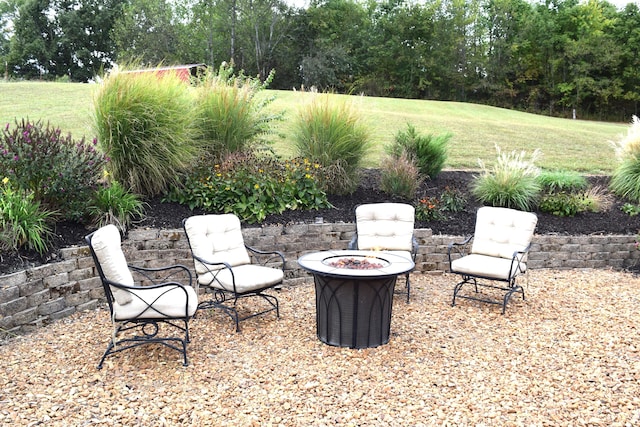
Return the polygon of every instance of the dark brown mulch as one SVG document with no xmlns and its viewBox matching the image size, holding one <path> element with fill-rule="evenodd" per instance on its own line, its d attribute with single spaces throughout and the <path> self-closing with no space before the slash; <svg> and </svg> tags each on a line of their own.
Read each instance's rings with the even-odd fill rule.
<svg viewBox="0 0 640 427">
<path fill-rule="evenodd" d="M 630 216 L 619 209 L 625 202 L 609 194 L 613 201 L 607 210 L 596 213 L 582 213 L 573 217 L 560 217 L 545 213 L 537 212 L 539 219 L 536 233 L 541 234 L 586 235 L 601 234 L 636 234 L 640 228 L 640 216 Z M 353 222 L 355 209 L 359 204 L 386 201 L 411 203 L 412 201 L 392 197 L 379 190 L 379 170 L 365 170 L 363 174 L 361 185 L 353 194 L 346 196 L 330 196 L 329 198 L 334 208 L 314 211 L 289 211 L 282 214 L 269 216 L 263 224 L 288 224 L 314 221 L 316 217 L 322 217 L 325 223 Z M 425 182 L 420 190 L 419 196 L 440 197 L 446 187 L 457 189 L 467 195 L 467 204 L 464 212 L 450 213 L 445 220 L 425 222 L 417 220 L 415 228 L 429 228 L 436 234 L 461 236 L 472 234 L 475 222 L 475 213 L 480 204 L 468 195 L 468 189 L 475 172 L 466 171 L 442 171 L 436 179 Z M 55 236 L 51 250 L 43 258 L 32 252 L 23 252 L 19 254 L 0 253 L 0 275 L 48 262 L 55 261 L 61 248 L 73 245 L 84 244 L 83 237 L 91 231 L 79 224 L 63 222 L 56 225 Z M 201 213 L 175 203 L 164 203 L 158 198 L 149 201 L 145 219 L 136 224 L 135 227 L 172 229 L 181 227 L 181 220 L 191 215 Z M 590 184 L 606 190 L 609 180 L 608 176 L 589 176 Z"/>
</svg>

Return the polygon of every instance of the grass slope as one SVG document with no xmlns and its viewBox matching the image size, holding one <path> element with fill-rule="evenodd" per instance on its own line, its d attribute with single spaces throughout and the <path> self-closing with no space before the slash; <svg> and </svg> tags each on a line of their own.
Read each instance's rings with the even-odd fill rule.
<svg viewBox="0 0 640 427">
<path fill-rule="evenodd" d="M 496 157 L 495 144 L 504 151 L 523 150 L 530 152 L 538 148 L 543 153 L 538 165 L 547 169 L 570 170 L 586 173 L 609 173 L 618 165 L 610 141 L 618 139 L 626 133 L 627 125 L 610 123 L 553 118 L 498 108 L 465 103 L 333 95 L 354 102 L 371 129 L 371 136 L 377 148 L 366 160 L 367 166 L 377 165 L 385 145 L 392 141 L 394 135 L 410 122 L 422 133 L 452 133 L 451 148 L 446 168 L 478 169 L 478 158 L 490 165 Z M 92 95 L 96 86 L 88 84 L 32 82 L 0 83 L 0 124 L 12 123 L 16 117 L 47 121 L 78 138 L 84 135 L 88 138 L 95 136 L 91 125 Z M 275 151 L 285 156 L 293 155 L 292 144 L 287 137 L 290 125 L 300 105 L 308 101 L 313 94 L 289 91 L 267 91 L 277 97 L 271 108 L 285 112 L 285 120 L 279 124 L 276 134 L 281 136 L 274 142 Z"/>
</svg>

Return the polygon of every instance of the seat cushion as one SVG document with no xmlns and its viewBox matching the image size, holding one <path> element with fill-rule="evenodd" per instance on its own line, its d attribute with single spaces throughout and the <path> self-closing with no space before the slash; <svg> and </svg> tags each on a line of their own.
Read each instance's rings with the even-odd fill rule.
<svg viewBox="0 0 640 427">
<path fill-rule="evenodd" d="M 478 276 L 505 281 L 509 280 L 510 274 L 513 279 L 517 274 L 526 272 L 526 263 L 520 262 L 520 271 L 518 271 L 518 263 L 514 262 L 512 268 L 511 259 L 474 254 L 471 254 L 455 260 L 451 262 L 451 273 L 468 274 L 472 276 Z"/>
<path fill-rule="evenodd" d="M 91 238 L 91 246 L 96 256 L 98 262 L 106 279 L 112 282 L 128 286 L 134 286 L 134 280 L 121 248 L 121 240 L 120 233 L 115 225 L 109 224 L 97 230 Z M 125 305 L 131 301 L 131 295 L 126 291 L 111 286 L 110 288 L 116 302 L 120 305 Z"/>
<path fill-rule="evenodd" d="M 232 268 L 236 283 L 236 292 L 241 293 L 250 292 L 276 285 L 282 282 L 284 275 L 282 270 L 265 266 L 246 264 L 248 265 L 237 266 Z M 228 268 L 216 273 L 218 273 L 214 281 L 214 273 L 210 272 L 198 275 L 198 282 L 203 286 L 208 286 L 229 291 L 233 291 L 233 282 L 232 275 Z"/>
<path fill-rule="evenodd" d="M 164 318 L 180 318 L 193 316 L 196 311 L 198 304 L 198 299 L 195 291 L 191 286 L 177 285 L 164 285 L 158 288 L 153 288 L 131 289 L 129 295 L 131 299 L 127 304 L 121 305 L 116 301 L 114 304 L 114 320 L 125 320 L 139 318 L 159 319 Z M 152 304 L 153 308 L 149 308 L 148 304 Z"/>
<path fill-rule="evenodd" d="M 377 203 L 361 205 L 356 208 L 356 224 L 358 240 L 358 250 L 392 250 L 411 251 L 414 228 L 414 222 L 415 210 L 413 206 L 407 204 L 393 203 Z"/>
</svg>

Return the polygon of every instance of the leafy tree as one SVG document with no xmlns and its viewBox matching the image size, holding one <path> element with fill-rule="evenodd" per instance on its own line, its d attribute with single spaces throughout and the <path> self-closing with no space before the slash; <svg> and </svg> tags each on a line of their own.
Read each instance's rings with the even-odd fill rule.
<svg viewBox="0 0 640 427">
<path fill-rule="evenodd" d="M 174 23 L 174 11 L 171 4 L 165 0 L 130 0 L 125 7 L 122 15 L 115 24 L 113 32 L 113 38 L 117 48 L 117 61 L 128 63 L 135 62 L 144 65 L 150 65 L 154 66 L 162 62 L 175 63 L 183 62 L 181 56 L 181 47 L 178 41 L 179 26 Z"/>
<path fill-rule="evenodd" d="M 35 78 L 51 72 L 51 64 L 55 62 L 56 38 L 56 29 L 54 24 L 48 16 L 50 11 L 50 0 L 26 0 L 19 8 L 18 18 L 14 23 L 15 32 L 11 42 L 8 63 L 12 74 L 27 78 Z"/>
<path fill-rule="evenodd" d="M 619 15 L 617 20 L 617 24 L 613 31 L 614 42 L 617 46 L 622 48 L 620 69 L 622 78 L 622 89 L 621 100 L 629 102 L 621 102 L 619 110 L 621 115 L 614 118 L 621 121 L 628 121 L 631 115 L 639 116 L 640 86 L 640 10 L 637 4 L 629 3 Z"/>
<path fill-rule="evenodd" d="M 7 0 L 0 3 L 0 61 L 2 65 L 0 68 L 6 74 L 8 71 L 5 66 L 9 52 L 12 33 L 12 24 L 16 19 L 20 5 L 19 0 Z"/>
<path fill-rule="evenodd" d="M 15 31 L 11 40 L 8 61 L 12 74 L 23 78 L 68 76 L 71 80 L 86 81 L 99 73 L 100 69 L 110 64 L 113 56 L 113 46 L 111 42 L 110 33 L 115 18 L 119 13 L 122 0 L 25 0 L 20 6 L 14 25 Z"/>
<path fill-rule="evenodd" d="M 120 16 L 124 0 L 58 0 L 58 21 L 60 31 L 58 41 L 59 47 L 57 53 L 59 58 L 55 70 L 56 75 L 67 75 L 76 81 L 87 81 L 100 73 L 103 68 L 110 67 L 114 58 L 115 45 L 112 41 L 110 34 L 116 19 Z"/>
<path fill-rule="evenodd" d="M 355 76 L 359 75 L 362 62 L 358 60 L 369 45 L 364 37 L 368 22 L 365 10 L 361 5 L 351 0 L 322 0 L 313 1 L 306 14 L 308 28 L 310 37 L 301 65 L 303 81 L 307 86 L 316 86 L 323 89 L 330 88 L 341 91 L 350 91 Z"/>
<path fill-rule="evenodd" d="M 372 24 L 369 54 L 365 61 L 367 72 L 360 81 L 359 88 L 369 94 L 376 95 L 415 98 L 429 97 L 439 78 L 433 74 L 432 52 L 435 43 L 434 36 L 434 9 L 392 0 L 384 3 L 373 4 L 375 8 L 372 12 Z"/>
</svg>

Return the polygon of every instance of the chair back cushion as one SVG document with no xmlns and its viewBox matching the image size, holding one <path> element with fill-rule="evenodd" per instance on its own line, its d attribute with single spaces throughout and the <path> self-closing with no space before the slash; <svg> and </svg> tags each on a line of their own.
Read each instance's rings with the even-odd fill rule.
<svg viewBox="0 0 640 427">
<path fill-rule="evenodd" d="M 126 286 L 134 286 L 134 280 L 121 248 L 121 240 L 120 233 L 115 225 L 109 224 L 97 230 L 91 238 L 91 245 L 101 269 L 105 279 Z M 128 304 L 131 300 L 131 295 L 128 291 L 112 287 L 110 288 L 115 300 L 121 305 Z"/>
<path fill-rule="evenodd" d="M 471 253 L 476 254 L 511 259 L 515 251 L 524 251 L 531 242 L 537 222 L 537 216 L 532 213 L 505 208 L 484 206 L 480 208 L 477 213 L 475 231 Z"/>
<path fill-rule="evenodd" d="M 211 263 L 225 262 L 233 266 L 249 264 L 250 258 L 245 246 L 240 222 L 237 216 L 232 214 L 223 214 L 219 215 L 202 215 L 189 217 L 184 224 L 193 255 Z M 224 266 L 208 267 L 194 259 L 195 270 L 200 275 L 214 269 L 224 268 Z"/>
<path fill-rule="evenodd" d="M 392 203 L 363 204 L 356 208 L 356 224 L 358 244 L 358 250 L 389 250 L 412 251 L 412 240 L 414 229 L 415 208 L 409 204 Z"/>
</svg>

